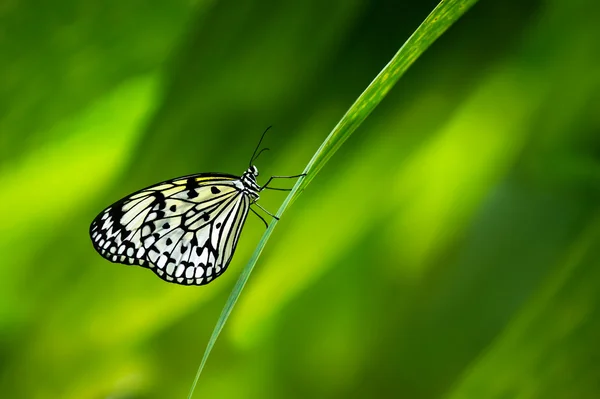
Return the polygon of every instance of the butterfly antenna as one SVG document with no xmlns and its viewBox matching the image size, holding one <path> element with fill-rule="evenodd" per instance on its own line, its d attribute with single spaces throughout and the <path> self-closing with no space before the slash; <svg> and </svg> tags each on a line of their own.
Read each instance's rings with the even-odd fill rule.
<svg viewBox="0 0 600 399">
<path fill-rule="evenodd" d="M 260 151 L 258 155 L 256 155 L 256 153 L 260 147 L 261 144 L 263 139 L 267 132 L 272 126 L 270 126 L 266 128 L 266 129 L 263 133 L 254 151 L 250 161 L 249 163 L 249 167 L 252 166 L 253 161 L 265 150 Z"/>
<path fill-rule="evenodd" d="M 271 149 L 269 148 L 263 148 L 263 150 L 262 148 L 254 158 L 252 162 L 256 161 L 263 152 L 268 151 Z"/>
</svg>

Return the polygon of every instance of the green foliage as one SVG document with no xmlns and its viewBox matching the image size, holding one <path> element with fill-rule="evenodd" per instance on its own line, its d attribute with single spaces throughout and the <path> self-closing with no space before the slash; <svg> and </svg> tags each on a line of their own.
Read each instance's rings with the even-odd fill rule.
<svg viewBox="0 0 600 399">
<path fill-rule="evenodd" d="M 325 151 L 295 191 L 293 208 L 280 192 L 264 193 L 260 203 L 269 210 L 288 206 L 236 304 L 193 397 L 240 398 L 298 398 L 397 397 L 427 399 L 532 398 L 557 399 L 598 399 L 600 250 L 598 116 L 600 84 L 597 17 L 600 5 L 590 0 L 480 1 L 418 58 L 365 121 L 328 159 Z M 291 175 L 303 170 L 327 134 L 436 5 L 437 1 L 308 0 L 299 2 L 261 1 L 58 1 L 47 5 L 9 1 L 0 7 L 0 253 L 0 390 L 6 398 L 184 398 L 224 302 L 265 231 L 262 222 L 250 217 L 229 270 L 215 282 L 197 289 L 167 284 L 142 268 L 111 264 L 95 254 L 87 234 L 89 223 L 102 208 L 128 193 L 161 180 L 201 171 L 241 173 L 263 129 L 273 124 L 264 144 L 272 149 L 257 162 L 262 184 L 269 175 Z M 430 27 L 445 25 L 441 18 Z"/>
</svg>

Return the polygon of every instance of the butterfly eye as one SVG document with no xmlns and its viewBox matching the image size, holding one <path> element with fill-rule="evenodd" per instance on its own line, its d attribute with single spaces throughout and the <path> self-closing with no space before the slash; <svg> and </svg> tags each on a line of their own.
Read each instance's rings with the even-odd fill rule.
<svg viewBox="0 0 600 399">
<path fill-rule="evenodd" d="M 252 173 L 256 176 L 260 175 L 259 174 L 257 167 L 253 165 L 252 168 Z"/>
</svg>

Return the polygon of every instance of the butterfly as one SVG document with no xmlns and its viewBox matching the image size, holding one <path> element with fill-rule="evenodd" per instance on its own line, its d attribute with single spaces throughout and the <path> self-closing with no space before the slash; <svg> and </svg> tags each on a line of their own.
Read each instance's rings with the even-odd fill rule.
<svg viewBox="0 0 600 399">
<path fill-rule="evenodd" d="M 257 203 L 260 192 L 266 189 L 290 191 L 286 189 L 268 187 L 272 180 L 279 178 L 298 178 L 306 175 L 284 176 L 272 176 L 263 187 L 257 183 L 258 169 L 252 163 L 267 147 L 256 154 L 269 127 L 263 134 L 250 160 L 248 169 L 240 176 L 220 173 L 199 173 L 168 180 L 148 187 L 128 195 L 102 211 L 92 222 L 89 230 L 93 245 L 97 252 L 109 261 L 129 265 L 137 265 L 148 268 L 165 281 L 185 285 L 205 285 L 223 274 L 231 261 L 249 210 L 266 222 L 250 205 L 255 205 L 272 217 L 277 218 Z"/>
</svg>

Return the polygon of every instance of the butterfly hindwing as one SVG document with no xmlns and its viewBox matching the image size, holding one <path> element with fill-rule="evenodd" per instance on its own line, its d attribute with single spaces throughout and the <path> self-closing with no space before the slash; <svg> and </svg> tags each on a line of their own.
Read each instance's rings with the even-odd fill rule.
<svg viewBox="0 0 600 399">
<path fill-rule="evenodd" d="M 113 262 L 142 266 L 152 269 L 158 276 L 167 281 L 187 285 L 205 285 L 224 272 L 230 262 L 250 205 L 250 200 L 244 193 L 238 178 L 230 175 L 212 174 L 201 174 L 179 178 L 154 185 L 123 198 L 102 212 L 91 224 L 90 233 L 95 249 L 104 257 Z"/>
</svg>

